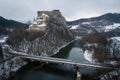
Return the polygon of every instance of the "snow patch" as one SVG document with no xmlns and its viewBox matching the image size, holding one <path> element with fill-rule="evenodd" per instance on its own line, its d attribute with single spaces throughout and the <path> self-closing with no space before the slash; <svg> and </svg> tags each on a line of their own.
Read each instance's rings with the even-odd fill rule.
<svg viewBox="0 0 120 80">
<path fill-rule="evenodd" d="M 34 20 L 33 24 L 37 24 L 36 20 L 35 22 Z"/>
<path fill-rule="evenodd" d="M 75 25 L 70 28 L 71 29 L 76 29 L 80 26 L 79 25 Z"/>
<path fill-rule="evenodd" d="M 120 23 L 113 23 L 115 24 L 111 25 L 104 26 L 105 30 L 105 32 L 108 32 L 109 31 L 117 28 L 120 27 Z"/>
<path fill-rule="evenodd" d="M 81 24 L 91 24 L 91 22 L 84 22 Z"/>
<path fill-rule="evenodd" d="M 5 43 L 5 40 L 3 38 L 1 41 L 0 39 L 0 43 Z"/>
<path fill-rule="evenodd" d="M 117 37 L 112 37 L 111 39 L 115 40 L 113 39 L 115 39 L 119 41 L 120 41 L 120 37 L 119 36 Z"/>
<path fill-rule="evenodd" d="M 96 43 L 88 43 L 83 46 L 89 46 L 87 47 L 93 46 L 97 47 L 99 45 Z"/>
<path fill-rule="evenodd" d="M 42 14 L 41 16 L 49 17 L 47 14 L 43 13 Z"/>
<path fill-rule="evenodd" d="M 119 64 L 120 64 L 120 62 L 116 61 L 105 61 L 105 64 L 110 64 L 115 66 Z"/>
<path fill-rule="evenodd" d="M 93 51 L 85 50 L 84 53 L 84 57 L 87 61 L 91 62 L 95 62 L 93 59 Z"/>
<path fill-rule="evenodd" d="M 0 43 L 5 43 L 8 37 L 5 36 L 5 37 L 0 38 Z"/>
</svg>

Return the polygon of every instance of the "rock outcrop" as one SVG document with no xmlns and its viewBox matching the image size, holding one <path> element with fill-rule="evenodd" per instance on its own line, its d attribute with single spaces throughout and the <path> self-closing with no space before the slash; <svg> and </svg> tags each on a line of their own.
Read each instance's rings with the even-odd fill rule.
<svg viewBox="0 0 120 80">
<path fill-rule="evenodd" d="M 13 43 L 11 44 L 12 48 L 18 51 L 24 52 L 35 55 L 50 56 L 56 53 L 56 51 L 57 51 L 63 46 L 70 42 L 74 39 L 72 36 L 70 31 L 68 30 L 65 18 L 62 16 L 59 10 L 55 10 L 51 11 L 38 11 L 38 17 L 36 17 L 40 19 L 39 23 L 38 21 L 36 25 L 38 28 L 39 26 L 40 25 L 44 23 L 45 25 L 45 29 L 43 30 L 40 29 L 36 31 L 36 28 L 33 28 L 36 26 L 32 25 L 32 27 L 33 29 L 29 31 L 27 29 L 25 33 L 26 34 L 22 34 L 26 36 L 24 37 L 23 35 L 23 39 L 19 42 L 18 43 L 20 44 L 16 45 L 13 44 L 16 44 L 15 40 L 17 40 L 13 37 L 19 38 L 19 36 L 16 36 L 12 37 L 14 34 L 9 37 L 12 38 L 8 40 Z M 30 39 L 27 34 L 32 34 L 32 33 L 35 35 L 30 35 L 30 37 L 34 37 L 34 36 L 38 35 L 38 36 L 31 40 L 28 39 Z M 37 18 L 36 22 L 38 20 Z M 48 17 L 45 17 L 46 16 Z"/>
<path fill-rule="evenodd" d="M 27 29 L 23 27 L 19 27 L 15 29 L 11 32 L 7 41 L 8 45 L 5 43 L 2 45 L 3 51 L 3 59 L 1 56 L 0 59 L 2 59 L 4 61 L 5 59 L 5 62 L 0 63 L 0 77 L 1 75 L 0 79 L 5 78 L 6 76 L 6 78 L 10 77 L 10 73 L 12 72 L 16 72 L 19 68 L 28 63 L 26 62 L 18 56 L 18 57 L 13 56 L 8 53 L 5 46 L 10 46 L 12 48 L 17 51 L 25 52 L 31 55 L 48 56 L 50 56 L 56 53 L 59 49 L 65 45 L 66 45 L 74 39 L 71 34 L 71 33 L 66 26 L 67 26 L 65 18 L 62 16 L 59 10 L 54 10 L 52 11 L 38 11 L 38 17 L 36 17 L 42 20 L 39 23 L 38 21 L 35 28 L 34 24 L 33 23 L 30 27 L 32 26 L 32 28 L 27 28 Z M 49 20 L 47 16 L 46 20 L 44 19 L 43 19 L 46 15 L 49 16 Z M 45 26 L 38 26 L 42 24 L 43 24 L 44 22 Z M 41 27 L 45 29 L 44 30 L 42 29 L 41 31 Z M 36 30 L 36 28 L 37 26 L 38 28 L 38 30 Z"/>
</svg>

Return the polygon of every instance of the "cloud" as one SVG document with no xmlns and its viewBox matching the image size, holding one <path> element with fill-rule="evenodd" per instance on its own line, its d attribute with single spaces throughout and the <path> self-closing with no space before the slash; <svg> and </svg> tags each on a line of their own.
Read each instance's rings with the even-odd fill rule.
<svg viewBox="0 0 120 80">
<path fill-rule="evenodd" d="M 49 10 L 58 9 L 62 12 L 63 16 L 65 16 L 67 20 L 73 20 L 85 17 L 97 16 L 105 13 L 112 12 L 120 12 L 119 9 L 120 11 L 120 4 L 119 6 L 120 0 L 0 0 L 0 16 L 2 16 L 9 19 L 20 20 L 25 20 L 32 19 L 37 16 L 37 11 L 40 10 Z"/>
</svg>

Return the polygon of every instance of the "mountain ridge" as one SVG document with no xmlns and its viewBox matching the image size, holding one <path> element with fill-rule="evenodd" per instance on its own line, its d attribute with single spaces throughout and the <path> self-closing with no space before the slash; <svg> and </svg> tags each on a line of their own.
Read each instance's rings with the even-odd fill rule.
<svg viewBox="0 0 120 80">
<path fill-rule="evenodd" d="M 106 20 L 111 19 L 109 21 L 117 22 L 120 23 L 120 13 L 107 13 L 105 14 L 104 14 L 100 16 L 93 17 L 89 18 L 82 18 L 77 20 L 71 21 L 67 21 L 67 24 L 70 25 L 74 25 L 84 22 L 94 21 L 98 20 L 102 20 L 102 19 Z"/>
<path fill-rule="evenodd" d="M 0 35 L 4 34 L 8 34 L 9 30 L 14 28 L 17 27 L 26 27 L 28 25 L 14 20 L 9 19 L 11 20 L 5 18 L 1 16 L 0 16 Z"/>
<path fill-rule="evenodd" d="M 25 26 L 27 24 L 24 24 L 24 23 L 13 20 L 9 19 L 11 20 L 5 18 L 1 16 L 0 17 L 0 26 L 7 28 L 7 27 L 12 28 L 18 26 Z"/>
</svg>

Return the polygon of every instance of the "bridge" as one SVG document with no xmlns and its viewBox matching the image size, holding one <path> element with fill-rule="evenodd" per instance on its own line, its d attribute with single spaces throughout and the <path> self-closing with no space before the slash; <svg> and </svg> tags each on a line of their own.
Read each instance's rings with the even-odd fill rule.
<svg viewBox="0 0 120 80">
<path fill-rule="evenodd" d="M 92 64 L 86 63 L 78 63 L 72 60 L 68 59 L 55 58 L 51 57 L 38 56 L 30 55 L 26 54 L 28 53 L 19 52 L 15 51 L 10 48 L 8 49 L 11 54 L 15 56 L 18 56 L 22 58 L 27 59 L 38 61 L 50 63 L 64 64 L 74 65 L 73 66 L 80 67 L 93 68 L 97 68 L 106 69 L 110 69 L 112 68 L 107 66 L 101 65 Z"/>
<path fill-rule="evenodd" d="M 68 64 L 76 67 L 77 71 L 77 80 L 81 80 L 81 73 L 79 71 L 79 67 L 90 68 L 94 68 L 107 69 L 111 69 L 113 68 L 108 66 L 95 64 L 83 63 L 78 63 L 72 60 L 68 59 L 55 58 L 51 57 L 37 56 L 33 55 L 29 55 L 26 53 L 14 51 L 13 49 L 9 48 L 8 49 L 9 53 L 11 53 L 11 55 L 16 56 L 18 56 L 25 59 L 30 59 L 31 60 L 43 62 L 50 63 L 63 64 Z"/>
</svg>

